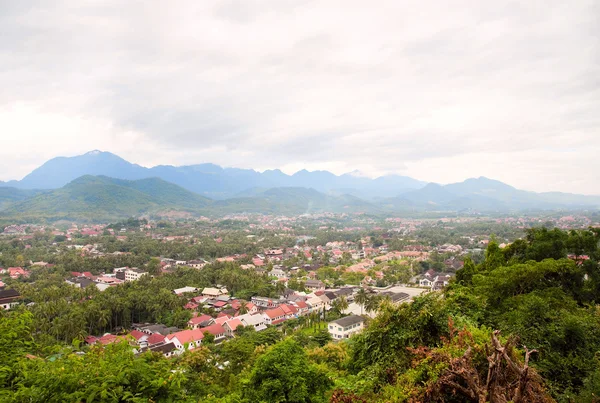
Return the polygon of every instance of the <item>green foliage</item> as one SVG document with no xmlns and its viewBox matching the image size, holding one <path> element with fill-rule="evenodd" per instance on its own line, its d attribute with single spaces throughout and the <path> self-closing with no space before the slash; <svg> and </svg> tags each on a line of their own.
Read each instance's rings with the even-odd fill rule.
<svg viewBox="0 0 600 403">
<path fill-rule="evenodd" d="M 272 347 L 258 359 L 247 379 L 243 383 L 243 397 L 249 402 L 270 402 L 274 403 L 283 402 L 297 403 L 306 402 L 326 402 L 325 393 L 332 384 L 324 371 L 314 364 L 308 363 L 307 354 L 301 346 L 291 339 L 287 339 Z"/>
<path fill-rule="evenodd" d="M 383 377 L 386 370 L 400 371 L 408 368 L 410 361 L 410 354 L 406 347 L 416 348 L 421 345 L 433 346 L 440 342 L 440 338 L 448 333 L 447 323 L 449 311 L 444 301 L 439 295 L 433 294 L 417 298 L 413 303 L 397 305 L 383 304 L 377 317 L 370 322 L 366 330 L 355 336 L 351 350 L 351 362 L 350 369 L 355 373 L 366 371 L 376 373 L 378 377 Z"/>
<path fill-rule="evenodd" d="M 40 358 L 20 360 L 20 372 L 11 386 L 12 395 L 9 401 L 48 402 L 122 402 L 146 402 L 150 400 L 165 402 L 190 401 L 181 385 L 186 382 L 186 376 L 180 371 L 171 371 L 171 363 L 161 358 L 146 354 L 136 358 L 127 343 L 123 343 L 102 347 L 93 347 L 84 356 L 64 350 L 53 360 Z"/>
</svg>

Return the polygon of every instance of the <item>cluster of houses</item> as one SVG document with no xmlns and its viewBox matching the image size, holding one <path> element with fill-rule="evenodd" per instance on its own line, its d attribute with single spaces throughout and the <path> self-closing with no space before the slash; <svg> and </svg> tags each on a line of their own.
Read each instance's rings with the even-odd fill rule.
<svg viewBox="0 0 600 403">
<path fill-rule="evenodd" d="M 219 343 L 235 336 L 240 327 L 251 327 L 256 331 L 261 331 L 270 326 L 278 326 L 286 321 L 316 312 L 320 314 L 331 308 L 332 301 L 343 296 L 352 302 L 355 289 L 347 288 L 336 290 L 318 290 L 309 294 L 299 293 L 288 289 L 280 298 L 253 297 L 249 303 L 231 297 L 226 289 L 218 286 L 200 290 L 194 287 L 185 287 L 174 290 L 174 294 L 183 295 L 198 294 L 189 298 L 185 308 L 193 311 L 193 317 L 188 321 L 186 329 L 169 328 L 160 324 L 136 324 L 127 336 L 119 336 L 108 334 L 101 337 L 90 336 L 85 340 L 89 344 L 109 344 L 126 338 L 134 346 L 134 350 L 138 353 L 149 351 L 159 352 L 166 357 L 178 355 L 187 350 L 192 350 L 200 346 L 210 333 L 213 343 Z M 328 323 L 328 329 L 335 340 L 347 338 L 364 328 L 364 317 L 353 315 Z M 212 308 L 213 316 L 197 312 L 199 306 Z"/>
<path fill-rule="evenodd" d="M 85 288 L 89 286 L 96 286 L 101 292 L 109 288 L 126 282 L 136 281 L 149 274 L 145 270 L 137 268 L 122 267 L 120 268 L 115 268 L 112 274 L 102 274 L 97 276 L 92 274 L 91 272 L 71 272 L 72 277 L 66 280 L 67 283 L 79 288 Z"/>
</svg>

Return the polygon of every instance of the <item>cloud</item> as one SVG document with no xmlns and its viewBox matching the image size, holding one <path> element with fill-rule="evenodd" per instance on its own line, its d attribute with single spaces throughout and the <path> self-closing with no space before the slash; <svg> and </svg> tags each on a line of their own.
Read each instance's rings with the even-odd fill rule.
<svg viewBox="0 0 600 403">
<path fill-rule="evenodd" d="M 557 1 L 504 2 L 380 1 L 376 7 L 364 1 L 250 0 L 160 2 L 76 1 L 24 1 L 0 5 L 0 23 L 4 30 L 0 43 L 0 130 L 3 134 L 0 179 L 11 179 L 25 175 L 35 164 L 57 155 L 73 155 L 97 148 L 109 150 L 143 165 L 212 162 L 224 165 L 262 169 L 330 169 L 338 173 L 359 170 L 372 176 L 390 173 L 409 174 L 421 179 L 446 183 L 484 174 L 527 189 L 593 192 L 600 188 L 599 163 L 588 157 L 600 152 L 600 44 L 599 3 L 593 0 L 568 3 Z"/>
</svg>

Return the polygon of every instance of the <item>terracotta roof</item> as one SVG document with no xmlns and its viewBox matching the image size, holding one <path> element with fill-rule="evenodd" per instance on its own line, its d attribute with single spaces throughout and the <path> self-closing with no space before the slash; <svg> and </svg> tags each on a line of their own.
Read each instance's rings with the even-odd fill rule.
<svg viewBox="0 0 600 403">
<path fill-rule="evenodd" d="M 234 318 L 235 319 L 231 319 L 225 323 L 231 329 L 235 331 L 236 330 L 238 326 L 243 326 L 243 325 L 240 319 Z"/>
<path fill-rule="evenodd" d="M 277 308 L 270 309 L 265 311 L 264 313 L 271 319 L 277 318 L 278 317 L 285 316 L 285 313 L 281 307 L 277 307 Z"/>
<path fill-rule="evenodd" d="M 216 324 L 222 325 L 226 322 L 231 319 L 229 316 L 225 315 L 225 316 L 218 317 L 215 321 Z"/>
<path fill-rule="evenodd" d="M 135 338 L 135 339 L 139 341 L 142 337 L 146 336 L 148 335 L 140 331 L 136 330 L 132 330 L 130 333 L 131 336 Z"/>
<path fill-rule="evenodd" d="M 203 315 L 196 317 L 191 318 L 188 322 L 188 324 L 195 325 L 199 324 L 205 321 L 212 319 L 209 315 L 203 314 Z"/>
<path fill-rule="evenodd" d="M 119 341 L 119 338 L 116 336 L 111 334 L 107 334 L 97 339 L 98 342 L 104 345 L 110 344 Z"/>
<path fill-rule="evenodd" d="M 159 343 L 164 342 L 165 338 L 165 336 L 164 336 L 159 333 L 155 333 L 151 335 L 147 340 L 148 345 L 151 345 Z"/>
<path fill-rule="evenodd" d="M 209 326 L 205 328 L 200 329 L 204 333 L 210 333 L 216 336 L 220 335 L 225 333 L 225 330 L 221 324 L 216 323 L 214 324 Z"/>
<path fill-rule="evenodd" d="M 183 344 L 188 343 L 193 341 L 197 341 L 203 339 L 204 335 L 200 329 L 196 329 L 192 330 L 185 330 L 171 334 L 166 337 L 169 341 L 176 337 L 182 345 Z"/>
</svg>

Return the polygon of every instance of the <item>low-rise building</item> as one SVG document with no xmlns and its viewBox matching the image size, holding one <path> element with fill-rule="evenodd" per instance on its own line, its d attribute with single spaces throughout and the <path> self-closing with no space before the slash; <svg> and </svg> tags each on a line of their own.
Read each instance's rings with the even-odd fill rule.
<svg viewBox="0 0 600 403">
<path fill-rule="evenodd" d="M 136 281 L 140 279 L 143 275 L 148 275 L 148 273 L 142 269 L 136 268 L 131 268 L 126 267 L 114 269 L 115 277 L 118 279 L 125 281 Z"/>
<path fill-rule="evenodd" d="M 225 288 L 217 288 L 207 287 L 203 289 L 202 294 L 203 296 L 212 298 L 216 298 L 222 295 L 228 295 L 228 290 Z"/>
<path fill-rule="evenodd" d="M 19 292 L 13 289 L 0 289 L 0 308 L 4 310 L 8 310 L 14 307 L 18 304 L 18 300 L 20 296 Z"/>
<path fill-rule="evenodd" d="M 325 289 L 325 285 L 322 281 L 318 280 L 306 280 L 304 286 L 305 288 L 310 290 L 313 291 L 323 290 Z"/>
<path fill-rule="evenodd" d="M 345 317 L 329 323 L 328 326 L 328 330 L 334 340 L 346 339 L 351 337 L 352 335 L 361 331 L 364 329 L 364 323 L 365 319 L 361 316 L 355 315 L 350 315 L 352 316 Z"/>
</svg>

